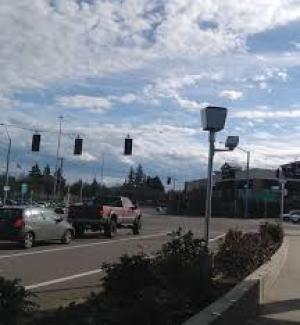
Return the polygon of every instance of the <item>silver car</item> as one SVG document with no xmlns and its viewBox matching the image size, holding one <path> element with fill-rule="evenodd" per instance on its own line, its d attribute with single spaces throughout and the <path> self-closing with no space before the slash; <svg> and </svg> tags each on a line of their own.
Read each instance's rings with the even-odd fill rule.
<svg viewBox="0 0 300 325">
<path fill-rule="evenodd" d="M 47 241 L 58 240 L 64 244 L 69 244 L 74 236 L 74 230 L 71 224 L 61 215 L 56 214 L 53 209 L 41 208 L 42 207 L 14 206 L 9 206 L 0 208 L 0 240 L 13 241 L 20 243 L 25 248 L 31 248 L 33 244 L 39 241 Z"/>
</svg>

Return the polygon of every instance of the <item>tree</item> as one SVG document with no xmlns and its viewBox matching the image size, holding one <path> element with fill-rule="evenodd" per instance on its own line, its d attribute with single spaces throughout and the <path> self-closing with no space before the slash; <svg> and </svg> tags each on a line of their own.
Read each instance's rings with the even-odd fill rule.
<svg viewBox="0 0 300 325">
<path fill-rule="evenodd" d="M 141 164 L 139 164 L 136 170 L 135 176 L 135 180 L 134 182 L 137 187 L 139 187 L 143 186 L 146 181 L 146 175 L 145 175 L 142 167 Z"/>
<path fill-rule="evenodd" d="M 44 176 L 48 176 L 51 175 L 51 172 L 49 164 L 47 164 L 44 169 L 43 174 Z"/>
<path fill-rule="evenodd" d="M 33 164 L 31 171 L 29 172 L 29 176 L 32 177 L 40 177 L 42 176 L 41 171 L 37 163 L 34 166 Z"/>
</svg>

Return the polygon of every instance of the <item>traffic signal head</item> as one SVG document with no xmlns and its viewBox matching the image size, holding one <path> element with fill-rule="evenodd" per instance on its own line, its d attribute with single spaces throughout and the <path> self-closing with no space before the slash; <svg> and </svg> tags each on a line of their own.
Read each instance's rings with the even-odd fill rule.
<svg viewBox="0 0 300 325">
<path fill-rule="evenodd" d="M 40 138 L 41 138 L 40 134 L 34 134 L 32 138 L 32 151 L 35 152 L 39 152 L 40 146 Z"/>
<path fill-rule="evenodd" d="M 74 154 L 75 155 L 82 155 L 82 149 L 83 139 L 78 137 L 75 139 Z"/>
<path fill-rule="evenodd" d="M 168 185 L 172 184 L 171 183 L 171 177 L 168 177 L 167 182 Z"/>
<path fill-rule="evenodd" d="M 126 137 L 128 138 L 125 138 L 124 155 L 132 155 L 132 149 L 133 141 L 130 137 Z"/>
</svg>

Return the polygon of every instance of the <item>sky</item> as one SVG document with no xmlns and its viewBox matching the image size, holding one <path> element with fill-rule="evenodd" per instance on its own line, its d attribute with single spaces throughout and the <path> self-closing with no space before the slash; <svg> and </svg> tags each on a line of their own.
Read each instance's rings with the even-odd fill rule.
<svg viewBox="0 0 300 325">
<path fill-rule="evenodd" d="M 0 97 L 1 123 L 12 125 L 8 130 L 12 140 L 11 173 L 27 172 L 36 162 L 43 168 L 47 162 L 54 169 L 56 161 L 58 118 L 62 114 L 62 136 L 60 156 L 64 158 L 64 174 L 70 183 L 80 178 L 89 181 L 96 176 L 99 181 L 103 159 L 104 182 L 109 185 L 123 181 L 130 167 L 141 164 L 148 175 L 161 177 L 164 182 L 170 177 L 176 179 L 178 186 L 188 180 L 205 177 L 207 166 L 207 133 L 201 130 L 200 110 L 209 105 L 228 107 L 228 115 L 225 129 L 217 134 L 217 145 L 222 147 L 227 135 L 239 135 L 241 148 L 251 151 L 251 167 L 264 168 L 276 168 L 281 164 L 299 159 L 300 113 L 299 83 L 300 79 L 300 0 L 70 0 L 2 0 L 0 4 Z M 246 156 L 244 152 L 237 150 L 229 153 L 218 153 L 215 158 L 215 171 L 226 161 L 245 166 Z M 7 144 L 4 126 L 0 130 L 0 172 L 4 170 Z M 31 137 L 35 131 L 41 134 L 41 149 L 39 153 L 31 153 Z M 133 156 L 123 156 L 124 139 L 128 133 L 133 139 Z M 73 156 L 74 139 L 78 135 L 83 138 L 83 156 Z"/>
</svg>

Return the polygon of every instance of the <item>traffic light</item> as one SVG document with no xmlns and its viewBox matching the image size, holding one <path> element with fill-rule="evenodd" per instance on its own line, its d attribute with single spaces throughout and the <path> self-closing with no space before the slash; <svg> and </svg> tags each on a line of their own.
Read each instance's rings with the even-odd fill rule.
<svg viewBox="0 0 300 325">
<path fill-rule="evenodd" d="M 125 138 L 124 154 L 125 155 L 132 155 L 132 149 L 133 141 L 128 135 L 127 138 Z"/>
<path fill-rule="evenodd" d="M 276 172 L 276 178 L 279 178 L 280 176 L 280 169 L 277 169 Z"/>
<path fill-rule="evenodd" d="M 82 149 L 83 139 L 78 136 L 75 140 L 74 153 L 74 155 L 82 155 Z"/>
<path fill-rule="evenodd" d="M 40 134 L 34 134 L 32 138 L 32 151 L 35 152 L 39 152 L 40 146 L 40 138 L 41 138 Z"/>
<path fill-rule="evenodd" d="M 168 177 L 167 181 L 167 185 L 170 185 L 171 183 L 171 177 Z"/>
</svg>

